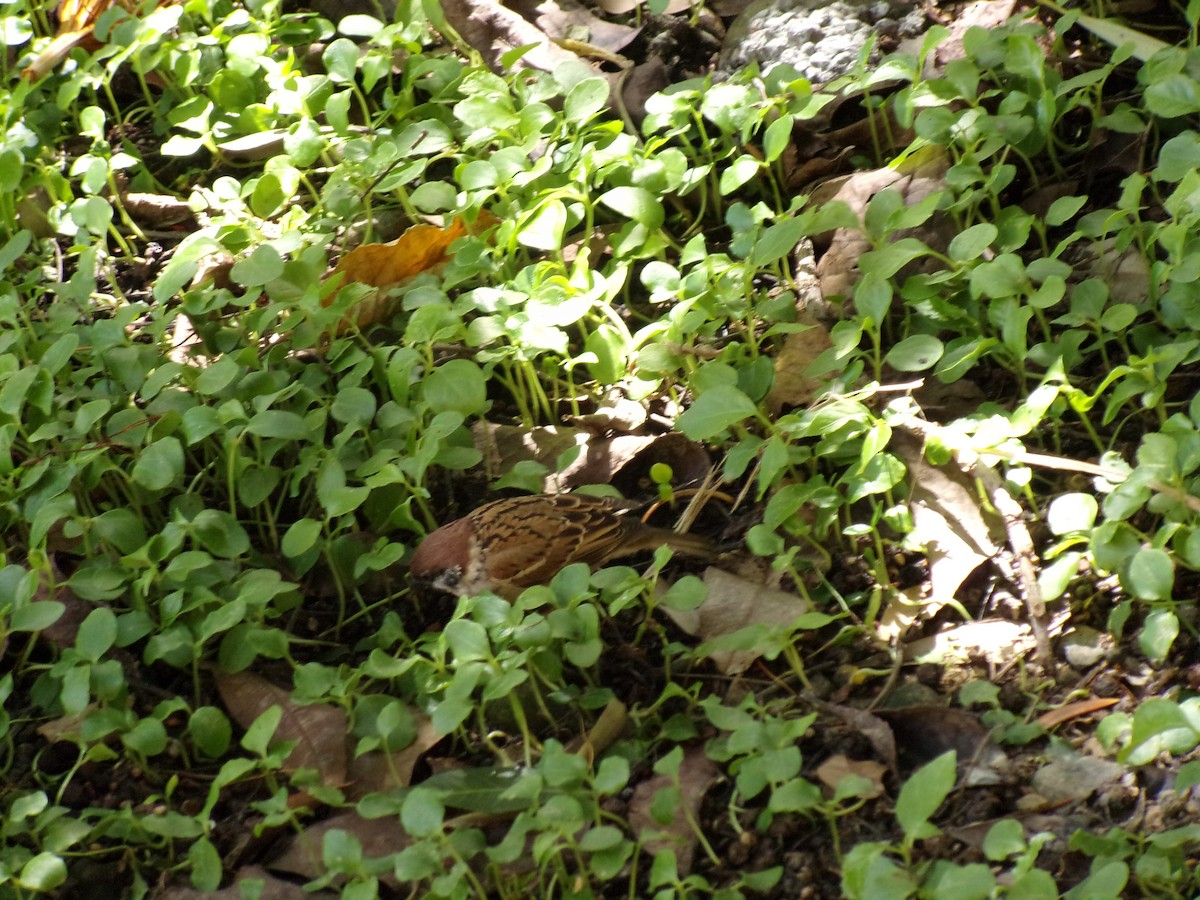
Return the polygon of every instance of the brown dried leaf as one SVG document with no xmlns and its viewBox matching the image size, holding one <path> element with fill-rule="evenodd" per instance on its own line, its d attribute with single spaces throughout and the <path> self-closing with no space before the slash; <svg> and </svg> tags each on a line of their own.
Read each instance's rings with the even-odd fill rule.
<svg viewBox="0 0 1200 900">
<path fill-rule="evenodd" d="M 231 717 L 244 728 L 248 728 L 261 714 L 273 706 L 279 706 L 283 713 L 279 726 L 274 735 L 275 740 L 298 742 L 284 764 L 285 771 L 292 772 L 305 767 L 319 772 L 322 785 L 341 786 L 346 783 L 346 748 L 348 725 L 345 712 L 339 708 L 322 704 L 298 705 L 292 699 L 290 693 L 255 674 L 243 673 L 219 673 L 216 678 L 217 687 Z"/>
<path fill-rule="evenodd" d="M 887 766 L 872 760 L 853 760 L 843 755 L 839 754 L 829 758 L 817 768 L 816 773 L 819 780 L 831 789 L 835 789 L 840 781 L 847 776 L 854 775 L 864 778 L 872 784 L 871 791 L 858 795 L 867 798 L 881 797 L 886 790 L 882 780 L 888 770 Z"/>
<path fill-rule="evenodd" d="M 825 384 L 824 380 L 809 376 L 806 372 L 815 359 L 832 346 L 829 330 L 808 310 L 797 313 L 797 323 L 809 326 L 805 331 L 788 334 L 775 363 L 775 379 L 767 398 L 768 407 L 775 415 L 785 408 L 804 407 L 811 403 Z"/>
<path fill-rule="evenodd" d="M 708 567 L 702 576 L 707 588 L 707 596 L 700 606 L 692 610 L 677 610 L 664 607 L 664 612 L 684 631 L 705 641 L 710 641 L 755 625 L 762 625 L 789 628 L 810 609 L 809 604 L 798 596 L 752 582 L 714 567 Z M 727 650 L 713 648 L 707 653 L 719 670 L 727 674 L 737 674 L 745 671 L 761 654 L 752 648 Z"/>
<path fill-rule="evenodd" d="M 435 272 L 448 261 L 448 250 L 453 241 L 469 233 L 478 234 L 498 221 L 487 211 L 482 211 L 470 226 L 459 216 L 447 228 L 426 224 L 414 225 L 393 242 L 361 245 L 345 254 L 334 268 L 331 277 L 343 276 L 346 282 L 354 282 L 378 288 L 376 292 L 357 304 L 344 318 L 337 329 L 339 333 L 353 324 L 362 329 L 385 320 L 394 312 L 397 302 L 385 289 L 396 286 L 424 272 Z M 335 299 L 332 294 L 323 302 L 327 305 Z"/>
<path fill-rule="evenodd" d="M 411 713 L 417 721 L 417 734 L 412 744 L 402 750 L 390 754 L 383 751 L 371 751 L 353 758 L 349 761 L 347 796 L 349 800 L 357 800 L 371 792 L 381 792 L 410 785 L 414 768 L 423 755 L 445 737 L 433 727 L 432 720 L 422 712 L 414 708 Z"/>
<path fill-rule="evenodd" d="M 81 736 L 81 726 L 85 719 L 98 707 L 93 703 L 86 706 L 82 712 L 76 714 L 63 716 L 44 723 L 37 728 L 37 733 L 49 743 L 53 743 L 63 740 L 79 740 Z"/>
<path fill-rule="evenodd" d="M 122 202 L 132 217 L 153 228 L 163 229 L 194 220 L 194 214 L 188 203 L 174 196 L 140 192 L 127 192 L 122 195 Z"/>
<path fill-rule="evenodd" d="M 283 152 L 287 131 L 280 129 L 275 129 L 237 137 L 216 145 L 220 152 L 232 160 L 245 161 L 262 161 L 273 157 Z"/>
<path fill-rule="evenodd" d="M 441 0 L 441 8 L 449 25 L 472 47 L 479 52 L 488 67 L 499 74 L 509 74 L 510 67 L 505 65 L 503 57 L 515 48 L 533 45 L 515 64 L 516 68 L 534 68 L 551 73 L 563 63 L 579 63 L 579 56 L 558 46 L 541 30 L 516 13 L 491 0 Z"/>
<path fill-rule="evenodd" d="M 59 64 L 76 47 L 81 46 L 92 52 L 103 44 L 94 36 L 94 27 L 101 15 L 116 5 L 130 14 L 138 8 L 137 0 L 60 0 L 57 12 L 59 23 L 58 31 L 51 44 L 44 49 L 22 73 L 22 78 L 32 81 L 38 81 Z M 164 0 L 159 5 L 165 5 L 178 0 Z"/>
<path fill-rule="evenodd" d="M 945 153 L 939 148 L 929 147 L 912 155 L 899 166 L 855 173 L 838 181 L 832 196 L 822 191 L 822 199 L 845 202 L 854 214 L 861 220 L 872 197 L 886 189 L 893 189 L 900 193 L 907 205 L 914 205 L 944 186 L 944 176 L 948 163 Z M 858 260 L 872 245 L 861 228 L 838 228 L 834 232 L 830 245 L 817 264 L 822 296 L 829 299 L 839 296 L 849 298 L 859 277 Z M 906 237 L 916 237 L 935 249 L 941 249 L 950 239 L 935 219 L 918 229 L 898 230 L 889 237 L 893 241 Z"/>
<path fill-rule="evenodd" d="M 551 39 L 569 39 L 581 41 L 610 53 L 617 53 L 636 38 L 641 29 L 606 21 L 595 16 L 587 7 L 575 0 L 511 0 L 506 5 L 542 30 Z M 687 9 L 687 0 L 682 0 L 685 4 Z"/>
<path fill-rule="evenodd" d="M 362 848 L 364 859 L 378 859 L 398 852 L 409 846 L 411 840 L 397 817 L 367 819 L 354 812 L 347 812 L 307 827 L 286 842 L 281 853 L 267 864 L 271 870 L 295 874 L 308 879 L 315 879 L 327 873 L 322 854 L 324 835 L 334 829 L 344 831 L 357 838 Z"/>
<path fill-rule="evenodd" d="M 972 480 L 955 465 L 936 467 L 925 461 L 921 440 L 907 432 L 896 430 L 891 446 L 906 465 L 912 487 L 910 498 L 914 529 L 910 537 L 916 545 L 925 548 L 930 568 L 930 601 L 935 609 L 953 599 L 962 583 L 977 567 L 997 555 L 1003 536 L 1003 524 L 995 514 L 985 514 Z"/>
<path fill-rule="evenodd" d="M 448 228 L 425 224 L 414 225 L 393 242 L 361 245 L 345 254 L 334 268 L 333 275 L 343 274 L 346 280 L 377 287 L 391 287 L 423 272 L 433 270 L 447 261 L 446 252 L 454 240 L 467 234 L 467 227 L 462 217 L 456 217 Z"/>
<path fill-rule="evenodd" d="M 1038 725 L 1048 730 L 1072 719 L 1088 715 L 1115 705 L 1119 702 L 1116 698 L 1106 698 L 1097 697 L 1065 704 L 1043 714 L 1035 720 Z"/>
<path fill-rule="evenodd" d="M 672 775 L 657 775 L 639 784 L 635 789 L 629 805 L 629 821 L 631 829 L 651 856 L 661 850 L 674 849 L 679 873 L 685 875 L 690 872 L 697 836 L 699 810 L 705 794 L 718 777 L 719 771 L 714 763 L 707 758 L 702 747 L 689 746 L 684 749 L 678 772 L 678 785 Z M 656 820 L 652 813 L 652 806 L 655 794 L 661 789 L 674 789 L 679 791 L 678 801 L 671 805 L 672 817 L 666 822 Z"/>
<path fill-rule="evenodd" d="M 628 722 L 628 712 L 625 703 L 615 699 L 610 700 L 601 714 L 586 736 L 568 745 L 568 751 L 583 756 L 590 764 L 606 749 L 614 743 L 624 730 Z"/>
<path fill-rule="evenodd" d="M 842 705 L 817 701 L 821 710 L 833 714 L 866 738 L 887 767 L 893 771 L 897 769 L 897 752 L 895 735 L 889 725 L 876 715 L 868 711 Z"/>
<path fill-rule="evenodd" d="M 951 60 L 965 58 L 966 54 L 963 44 L 963 37 L 970 27 L 979 27 L 990 30 L 995 28 L 1012 16 L 1016 5 L 1015 0 L 976 0 L 959 9 L 948 23 L 949 35 L 935 48 L 934 57 L 939 69 Z"/>
<path fill-rule="evenodd" d="M 1028 625 L 1000 619 L 991 619 L 963 624 L 905 644 L 904 649 L 905 659 L 915 663 L 932 663 L 941 664 L 962 663 L 981 658 L 994 666 L 1004 665 L 1035 648 L 1036 644 L 1031 629 Z"/>
<path fill-rule="evenodd" d="M 665 63 L 657 57 L 653 57 L 624 72 L 617 78 L 620 88 L 621 105 L 634 125 L 640 127 L 646 116 L 646 104 L 650 97 L 665 89 L 670 83 L 670 72 Z"/>
<path fill-rule="evenodd" d="M 154 894 L 157 900 L 242 900 L 245 896 L 240 882 L 251 880 L 263 882 L 261 891 L 256 890 L 253 894 L 261 900 L 322 900 L 340 896 L 329 891 L 307 892 L 302 885 L 278 878 L 259 866 L 246 866 L 235 875 L 235 883 L 223 889 L 215 891 L 202 891 L 187 887 L 176 886 L 167 888 Z"/>
</svg>

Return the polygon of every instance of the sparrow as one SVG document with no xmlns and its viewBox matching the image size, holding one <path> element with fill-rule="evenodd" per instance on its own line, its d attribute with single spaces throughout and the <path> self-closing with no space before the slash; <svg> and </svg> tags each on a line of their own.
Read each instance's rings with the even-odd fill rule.
<svg viewBox="0 0 1200 900">
<path fill-rule="evenodd" d="M 432 532 L 421 543 L 409 564 L 412 577 L 454 595 L 467 596 L 489 591 L 512 600 L 526 587 L 545 583 L 568 564 L 583 562 L 595 567 L 614 559 L 665 545 L 684 555 L 702 556 L 715 554 L 715 545 L 706 538 L 653 527 L 625 514 L 637 504 L 616 499 L 572 494 L 522 496 L 488 503 Z"/>
</svg>

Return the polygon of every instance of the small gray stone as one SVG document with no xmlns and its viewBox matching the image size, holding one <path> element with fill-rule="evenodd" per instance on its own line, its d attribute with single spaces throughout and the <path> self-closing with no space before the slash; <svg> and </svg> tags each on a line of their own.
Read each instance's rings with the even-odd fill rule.
<svg viewBox="0 0 1200 900">
<path fill-rule="evenodd" d="M 814 83 L 826 83 L 850 72 L 865 47 L 875 34 L 884 33 L 893 37 L 912 37 L 924 29 L 924 15 L 910 3 L 897 0 L 756 0 L 730 26 L 720 55 L 719 72 L 726 75 L 755 61 L 764 72 L 781 63 L 790 65 Z M 880 56 L 877 50 L 872 53 L 871 63 Z"/>
<path fill-rule="evenodd" d="M 1078 670 L 1087 670 L 1113 653 L 1114 647 L 1111 635 L 1088 626 L 1075 626 L 1072 632 L 1063 637 L 1060 643 L 1060 652 L 1069 665 Z"/>
<path fill-rule="evenodd" d="M 1032 784 L 1035 791 L 1051 803 L 1058 803 L 1084 800 L 1096 791 L 1120 778 L 1125 773 L 1125 767 L 1113 761 L 1089 756 L 1079 756 L 1058 759 L 1048 764 L 1033 775 Z"/>
</svg>

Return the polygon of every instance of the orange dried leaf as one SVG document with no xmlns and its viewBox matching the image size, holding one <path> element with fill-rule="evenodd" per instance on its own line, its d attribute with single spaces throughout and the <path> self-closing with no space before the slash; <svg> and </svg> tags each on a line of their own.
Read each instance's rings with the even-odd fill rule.
<svg viewBox="0 0 1200 900">
<path fill-rule="evenodd" d="M 22 78 L 31 81 L 39 80 L 56 67 L 78 45 L 90 51 L 98 49 L 102 44 L 94 36 L 93 31 L 98 19 L 114 5 L 118 5 L 127 12 L 133 12 L 136 5 L 135 0 L 60 0 L 57 12 L 59 25 L 55 38 L 32 62 L 22 73 Z M 165 4 L 177 0 L 164 0 Z"/>
<path fill-rule="evenodd" d="M 61 0 L 58 7 L 59 34 L 81 31 L 93 28 L 99 17 L 106 11 L 114 5 L 115 0 Z M 128 3 L 121 3 L 122 7 L 129 9 Z"/>
<path fill-rule="evenodd" d="M 1048 730 L 1077 717 L 1085 716 L 1117 704 L 1118 700 L 1114 698 L 1105 698 L 1096 697 L 1065 704 L 1047 712 L 1038 717 L 1036 721 L 1038 725 Z"/>
<path fill-rule="evenodd" d="M 446 228 L 425 224 L 413 225 L 395 241 L 362 245 L 347 253 L 334 268 L 331 277 L 344 276 L 343 283 L 354 282 L 381 289 L 357 304 L 338 326 L 339 333 L 354 322 L 361 329 L 384 320 L 394 311 L 394 301 L 382 290 L 402 283 L 424 272 L 435 272 L 448 261 L 448 250 L 453 241 L 469 233 L 477 234 L 499 221 L 495 217 L 483 210 L 470 227 L 459 216 Z M 324 302 L 327 306 L 334 299 L 331 294 Z"/>
</svg>

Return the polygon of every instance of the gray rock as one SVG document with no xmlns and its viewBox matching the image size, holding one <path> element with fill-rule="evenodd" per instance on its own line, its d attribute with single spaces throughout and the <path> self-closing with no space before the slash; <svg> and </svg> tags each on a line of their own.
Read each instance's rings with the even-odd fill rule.
<svg viewBox="0 0 1200 900">
<path fill-rule="evenodd" d="M 852 71 L 864 48 L 873 37 L 886 36 L 894 38 L 912 37 L 924 30 L 925 16 L 914 4 L 900 0 L 759 0 L 746 9 L 729 28 L 719 59 L 719 71 L 726 74 L 757 61 L 764 72 L 781 63 L 790 65 L 814 83 L 826 83 Z M 869 60 L 874 62 L 881 53 L 875 48 Z"/>
</svg>

